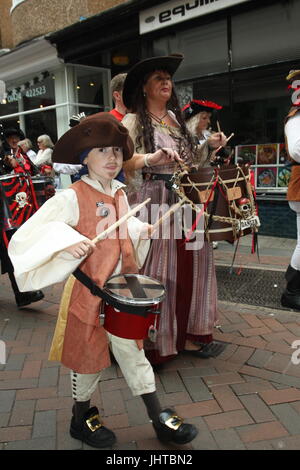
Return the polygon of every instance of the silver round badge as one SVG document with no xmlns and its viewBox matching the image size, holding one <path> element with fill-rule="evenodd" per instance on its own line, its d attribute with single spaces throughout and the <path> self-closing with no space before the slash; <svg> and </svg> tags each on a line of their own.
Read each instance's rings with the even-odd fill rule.
<svg viewBox="0 0 300 470">
<path fill-rule="evenodd" d="M 100 216 L 103 217 L 107 217 L 109 215 L 110 211 L 107 207 L 102 207 L 100 211 Z"/>
</svg>

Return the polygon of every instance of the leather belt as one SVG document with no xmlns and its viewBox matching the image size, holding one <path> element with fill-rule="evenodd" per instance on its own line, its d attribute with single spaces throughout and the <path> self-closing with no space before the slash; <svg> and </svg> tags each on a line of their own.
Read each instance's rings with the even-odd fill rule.
<svg viewBox="0 0 300 470">
<path fill-rule="evenodd" d="M 168 182 L 170 182 L 173 176 L 173 174 L 163 174 L 147 173 L 143 173 L 143 178 L 145 181 L 156 180 L 162 180 Z"/>
</svg>

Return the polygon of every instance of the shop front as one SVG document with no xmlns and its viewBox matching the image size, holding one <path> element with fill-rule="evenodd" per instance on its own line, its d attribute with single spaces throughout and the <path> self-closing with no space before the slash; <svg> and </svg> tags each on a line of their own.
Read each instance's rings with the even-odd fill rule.
<svg viewBox="0 0 300 470">
<path fill-rule="evenodd" d="M 281 236 L 282 220 L 287 216 L 287 224 L 283 236 L 296 237 L 295 215 L 290 212 L 285 198 L 290 171 L 284 147 L 284 119 L 292 103 L 285 78 L 290 69 L 299 67 L 300 61 L 299 22 L 300 12 L 300 2 L 295 0 L 172 0 L 165 2 L 157 0 L 132 0 L 46 36 L 42 42 L 48 44 L 49 51 L 40 58 L 39 68 L 28 68 L 29 60 L 21 74 L 15 74 L 12 67 L 9 79 L 0 78 L 6 82 L 9 95 L 6 106 L 0 105 L 0 120 L 7 125 L 15 120 L 34 140 L 40 131 L 49 133 L 54 140 L 67 129 L 70 115 L 78 111 L 93 112 L 108 108 L 112 105 L 108 90 L 109 78 L 117 73 L 125 72 L 139 60 L 153 55 L 184 54 L 184 60 L 174 77 L 181 104 L 186 104 L 191 98 L 215 101 L 224 107 L 217 116 L 222 129 L 228 135 L 235 133 L 230 142 L 235 163 L 250 161 L 255 172 L 255 180 L 262 223 L 261 233 Z M 46 66 L 45 62 L 51 48 L 55 51 L 55 61 Z M 36 83 L 37 71 L 50 73 Z M 211 128 L 216 129 L 214 122 Z"/>
<path fill-rule="evenodd" d="M 295 218 L 285 200 L 290 169 L 286 160 L 283 128 L 284 119 L 291 104 L 291 98 L 285 78 L 290 69 L 299 67 L 300 61 L 299 23 L 300 11 L 300 2 L 293 0 L 197 0 L 190 1 L 172 0 L 165 2 L 155 0 L 134 0 L 118 6 L 85 21 L 49 35 L 47 39 L 58 48 L 59 54 L 66 62 L 110 68 L 112 75 L 126 71 L 140 59 L 155 55 L 167 55 L 173 53 L 184 53 L 184 60 L 174 77 L 181 104 L 186 104 L 191 98 L 215 101 L 224 107 L 218 117 L 223 131 L 228 135 L 235 133 L 231 142 L 234 162 L 250 161 L 255 172 L 255 179 L 262 222 L 261 234 L 296 237 Z M 287 227 L 283 230 L 281 220 L 287 220 Z"/>
<path fill-rule="evenodd" d="M 153 36 L 153 55 L 162 55 L 179 52 L 184 54 L 184 60 L 175 77 L 182 105 L 194 98 L 214 101 L 222 105 L 223 109 L 219 112 L 218 119 L 222 129 L 228 135 L 235 133 L 231 142 L 234 163 L 250 162 L 255 173 L 255 180 L 261 223 L 261 234 L 296 238 L 295 214 L 291 211 L 285 199 L 290 173 L 290 167 L 286 153 L 284 139 L 284 119 L 292 103 L 285 78 L 290 70 L 300 66 L 300 51 L 298 18 L 300 17 L 300 3 L 295 1 L 284 2 L 280 1 L 206 1 L 182 2 L 174 0 L 146 10 L 140 13 L 140 33 L 148 38 Z"/>
<path fill-rule="evenodd" d="M 87 115 L 97 112 L 111 109 L 111 99 L 109 89 L 110 77 L 110 69 L 78 65 L 66 64 L 57 58 L 56 52 L 52 46 L 53 59 L 43 63 L 43 59 L 37 64 L 32 63 L 32 68 L 28 62 L 22 72 L 18 59 L 24 61 L 24 56 L 28 57 L 29 53 L 26 48 L 22 48 L 0 58 L 1 67 L 6 73 L 0 73 L 0 78 L 6 85 L 6 96 L 0 103 L 0 122 L 4 129 L 11 128 L 21 128 L 26 136 L 32 141 L 34 150 L 37 150 L 36 142 L 39 135 L 45 134 L 49 135 L 54 143 L 69 127 L 69 120 L 72 115 L 83 112 Z M 47 41 L 41 40 L 39 44 L 40 48 L 47 48 L 51 47 Z M 10 70 L 4 67 L 5 61 L 11 64 Z M 28 47 L 33 49 L 34 40 Z M 15 54 L 15 58 L 10 57 Z"/>
</svg>

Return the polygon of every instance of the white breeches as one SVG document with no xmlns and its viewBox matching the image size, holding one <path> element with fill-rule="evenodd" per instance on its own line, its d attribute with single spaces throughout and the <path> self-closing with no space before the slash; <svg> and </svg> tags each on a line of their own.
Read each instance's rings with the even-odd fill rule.
<svg viewBox="0 0 300 470">
<path fill-rule="evenodd" d="M 300 202 L 296 201 L 291 201 L 290 200 L 289 205 L 292 210 L 296 212 L 297 216 L 297 244 L 292 256 L 290 264 L 291 264 L 292 268 L 293 268 L 300 271 Z"/>
<path fill-rule="evenodd" d="M 144 349 L 139 350 L 135 340 L 124 339 L 113 335 L 107 332 L 110 348 L 115 358 L 119 365 L 125 379 L 134 396 L 151 393 L 156 390 L 153 370 L 151 365 L 145 356 Z M 86 401 L 90 399 L 97 386 L 101 376 L 101 372 L 94 374 L 81 374 L 71 371 L 72 397 L 78 401 Z"/>
</svg>

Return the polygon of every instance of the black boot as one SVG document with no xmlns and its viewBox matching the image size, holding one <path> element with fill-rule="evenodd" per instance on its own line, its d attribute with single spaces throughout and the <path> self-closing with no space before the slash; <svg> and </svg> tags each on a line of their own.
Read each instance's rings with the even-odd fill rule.
<svg viewBox="0 0 300 470">
<path fill-rule="evenodd" d="M 72 410 L 73 414 L 70 429 L 70 433 L 73 438 L 80 440 L 92 447 L 99 448 L 111 447 L 116 442 L 116 438 L 114 433 L 102 425 L 99 414 L 98 409 L 95 407 L 90 408 L 90 400 L 85 402 L 75 402 Z"/>
<path fill-rule="evenodd" d="M 282 306 L 298 310 L 300 310 L 300 271 L 293 268 L 289 265 L 285 275 L 287 281 L 287 285 L 285 290 L 282 295 L 281 300 L 281 304 Z"/>
<path fill-rule="evenodd" d="M 171 409 L 162 410 L 159 403 L 156 392 L 141 395 L 142 398 L 146 406 L 148 414 L 151 420 L 158 439 L 163 442 L 169 442 L 177 444 L 186 444 L 192 441 L 197 436 L 198 432 L 197 428 L 193 424 L 183 423 L 182 419 L 177 416 L 175 411 Z"/>
<path fill-rule="evenodd" d="M 38 290 L 39 291 L 34 291 L 20 292 L 19 290 L 13 273 L 9 273 L 9 277 L 11 282 L 12 288 L 14 292 L 16 301 L 18 307 L 23 307 L 30 304 L 34 302 L 36 302 L 44 298 L 44 295 L 42 291 Z"/>
</svg>

